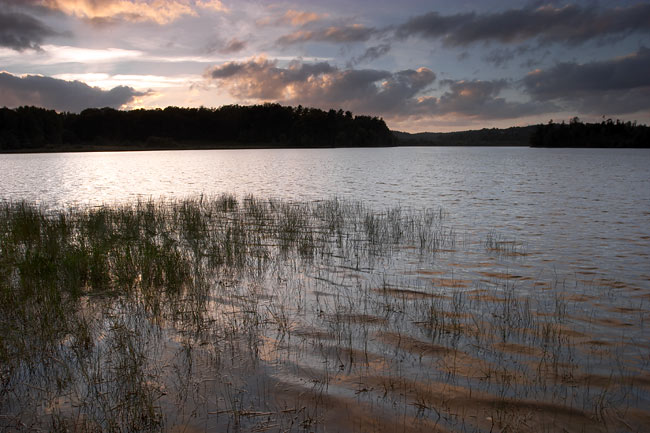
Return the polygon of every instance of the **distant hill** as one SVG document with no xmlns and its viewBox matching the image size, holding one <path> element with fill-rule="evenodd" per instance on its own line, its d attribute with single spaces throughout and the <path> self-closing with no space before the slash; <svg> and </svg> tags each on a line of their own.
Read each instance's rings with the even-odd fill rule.
<svg viewBox="0 0 650 433">
<path fill-rule="evenodd" d="M 523 127 L 512 127 L 505 129 L 487 129 L 442 133 L 426 132 L 413 134 L 399 131 L 392 131 L 400 145 L 411 146 L 529 146 L 531 137 L 538 126 L 527 126 Z"/>
<path fill-rule="evenodd" d="M 650 148 L 650 127 L 632 122 L 613 121 L 609 119 L 599 123 L 583 123 L 576 116 L 567 123 L 550 123 L 521 127 L 513 127 L 505 129 L 486 129 L 444 133 L 427 132 L 414 134 L 396 131 L 392 131 L 400 145 L 409 146 L 520 146 L 543 147 L 627 148 Z"/>
</svg>

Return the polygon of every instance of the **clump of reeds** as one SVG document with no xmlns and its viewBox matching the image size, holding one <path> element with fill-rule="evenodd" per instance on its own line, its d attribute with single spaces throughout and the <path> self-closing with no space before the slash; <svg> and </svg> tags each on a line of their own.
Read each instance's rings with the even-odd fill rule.
<svg viewBox="0 0 650 433">
<path fill-rule="evenodd" d="M 495 230 L 489 230 L 483 243 L 486 250 L 500 255 L 511 256 L 523 256 L 527 255 L 527 249 L 525 244 L 513 239 L 507 239 Z"/>
</svg>

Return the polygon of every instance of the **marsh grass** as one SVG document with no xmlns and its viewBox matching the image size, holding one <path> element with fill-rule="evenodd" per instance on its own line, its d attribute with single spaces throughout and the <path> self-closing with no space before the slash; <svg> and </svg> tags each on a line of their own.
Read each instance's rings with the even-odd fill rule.
<svg viewBox="0 0 650 433">
<path fill-rule="evenodd" d="M 457 235 L 443 210 L 394 208 L 378 212 L 360 203 L 337 199 L 302 203 L 250 197 L 223 196 L 141 201 L 127 204 L 48 211 L 28 203 L 5 203 L 0 206 L 0 430 L 13 431 L 35 430 L 96 432 L 212 430 L 221 431 L 644 431 L 649 427 L 650 349 L 646 343 L 648 311 L 638 302 L 639 290 L 626 292 L 624 283 L 607 281 L 568 290 L 555 276 L 548 281 L 525 279 L 527 248 L 492 231 L 476 250 L 457 250 Z M 458 269 L 458 256 L 484 261 L 490 269 Z"/>
</svg>

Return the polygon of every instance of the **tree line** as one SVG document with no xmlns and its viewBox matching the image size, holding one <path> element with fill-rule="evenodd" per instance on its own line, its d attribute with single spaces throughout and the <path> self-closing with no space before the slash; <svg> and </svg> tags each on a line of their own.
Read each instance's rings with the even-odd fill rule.
<svg viewBox="0 0 650 433">
<path fill-rule="evenodd" d="M 550 120 L 548 124 L 538 125 L 529 139 L 532 147 L 572 147 L 645 148 L 650 147 L 650 127 L 643 125 L 638 125 L 634 122 L 623 122 L 619 120 L 614 121 L 610 119 L 604 120 L 600 123 L 582 123 L 578 117 L 574 117 L 569 123 L 554 123 Z"/>
<path fill-rule="evenodd" d="M 90 108 L 79 113 L 59 112 L 37 107 L 0 108 L 0 151 L 47 150 L 123 148 L 258 147 L 373 147 L 403 145 L 472 145 L 493 146 L 529 144 L 534 147 L 650 147 L 650 127 L 634 123 L 608 119 L 600 123 L 583 123 L 576 116 L 569 122 L 541 124 L 536 126 L 443 133 L 426 133 L 414 134 L 391 132 L 382 118 L 359 115 L 354 116 L 350 111 L 283 106 L 276 103 L 250 106 L 229 105 L 218 108 L 190 108 L 168 107 L 164 109 L 143 109 L 124 111 L 108 108 Z"/>
<path fill-rule="evenodd" d="M 403 145 L 416 146 L 524 146 L 528 145 L 531 135 L 537 126 L 533 126 L 511 127 L 503 129 L 493 128 L 485 128 L 478 130 L 472 130 L 440 133 L 440 132 L 407 133 L 398 131 L 392 131 Z"/>
<path fill-rule="evenodd" d="M 254 147 L 363 147 L 390 146 L 396 144 L 396 139 L 381 118 L 361 115 L 354 116 L 350 111 L 283 106 L 276 103 L 250 106 L 231 105 L 218 108 L 190 108 L 168 107 L 164 109 L 142 109 L 123 111 L 110 108 L 91 108 L 78 113 L 61 112 L 30 106 L 19 107 L 14 109 L 0 108 L 0 150 L 52 149 L 72 147 L 132 146 L 137 147 L 176 148 L 198 143 L 205 145 L 225 143 L 229 146 Z"/>
</svg>

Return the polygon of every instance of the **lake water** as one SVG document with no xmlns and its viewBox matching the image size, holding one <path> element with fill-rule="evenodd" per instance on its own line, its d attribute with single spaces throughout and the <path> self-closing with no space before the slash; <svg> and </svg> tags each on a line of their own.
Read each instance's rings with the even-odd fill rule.
<svg viewBox="0 0 650 433">
<path fill-rule="evenodd" d="M 328 198 L 335 196 L 363 201 L 377 209 L 398 206 L 409 208 L 443 207 L 450 215 L 450 220 L 457 232 L 479 240 L 492 231 L 503 238 L 521 243 L 531 254 L 527 262 L 542 272 L 581 273 L 589 278 L 603 277 L 647 287 L 650 283 L 650 152 L 646 150 L 441 147 L 433 148 L 226 150 L 76 153 L 0 155 L 0 199 L 34 201 L 49 207 L 123 202 L 139 198 L 182 197 L 200 194 L 233 193 L 240 197 L 248 194 L 301 201 Z"/>
<path fill-rule="evenodd" d="M 35 202 L 50 210 L 162 198 L 169 199 L 234 193 L 241 203 L 230 213 L 202 201 L 214 219 L 198 237 L 184 232 L 185 205 L 160 208 L 170 223 L 161 231 L 175 233 L 174 242 L 160 235 L 129 245 L 128 235 L 103 258 L 117 270 L 134 269 L 133 280 L 115 278 L 116 294 L 81 297 L 74 313 L 84 312 L 89 337 L 86 351 L 76 352 L 76 335 L 51 345 L 59 350 L 31 368 L 15 369 L 0 405 L 22 422 L 61 412 L 63 416 L 104 420 L 104 410 L 119 421 L 121 403 L 133 394 L 124 386 L 120 347 L 136 351 L 144 363 L 132 377 L 143 377 L 141 395 L 156 391 L 155 412 L 163 414 L 166 431 L 339 431 L 388 431 L 509 431 L 647 431 L 650 420 L 650 333 L 650 151 L 644 150 L 489 148 L 430 148 L 279 150 L 224 150 L 0 155 L 0 200 Z M 183 247 L 170 266 L 188 279 L 178 293 L 158 282 L 151 292 L 146 275 L 157 266 L 154 259 L 176 244 Z M 341 215 L 339 231 L 317 222 L 295 223 L 297 208 L 309 215 Z M 227 261 L 199 277 L 221 250 L 246 252 L 241 269 Z M 247 248 L 235 249 L 235 233 L 249 233 Z M 116 224 L 118 234 L 128 234 L 133 220 Z M 6 288 L 24 281 L 5 272 Z M 90 388 L 100 390 L 92 404 L 84 406 Z M 300 241 L 295 250 L 281 248 L 293 236 Z M 21 326 L 8 326 L 9 333 L 18 330 L 18 341 L 25 340 Z M 88 250 L 100 237 L 86 236 Z M 83 213 L 70 216 L 69 221 L 84 221 Z M 9 416 L 4 416 L 0 428 L 12 425 Z M 311 203 L 336 196 L 346 200 Z M 349 206 L 348 200 L 364 202 L 365 206 Z M 242 200 L 251 193 L 263 201 Z"/>
</svg>

